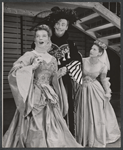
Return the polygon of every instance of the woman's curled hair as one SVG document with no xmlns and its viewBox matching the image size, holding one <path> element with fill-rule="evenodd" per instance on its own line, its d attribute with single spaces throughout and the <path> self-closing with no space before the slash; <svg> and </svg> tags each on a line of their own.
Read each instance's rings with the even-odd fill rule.
<svg viewBox="0 0 123 150">
<path fill-rule="evenodd" d="M 53 36 L 52 35 L 52 31 L 49 26 L 48 26 L 44 24 L 38 26 L 33 30 L 36 32 L 40 30 L 44 30 L 47 31 L 49 37 Z"/>
</svg>

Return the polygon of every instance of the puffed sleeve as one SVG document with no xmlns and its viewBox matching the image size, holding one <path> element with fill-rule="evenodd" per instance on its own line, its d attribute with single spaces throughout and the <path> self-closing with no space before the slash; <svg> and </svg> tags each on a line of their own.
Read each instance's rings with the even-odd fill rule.
<svg viewBox="0 0 123 150">
<path fill-rule="evenodd" d="M 109 98 L 111 97 L 111 92 L 110 85 L 111 85 L 109 81 L 109 79 L 111 78 L 107 77 L 107 72 L 108 70 L 106 65 L 104 65 L 101 71 L 100 77 L 101 81 L 102 84 L 105 91 L 106 97 L 110 97 Z"/>
<path fill-rule="evenodd" d="M 67 65 L 68 72 L 71 78 L 72 79 L 79 84 L 83 85 L 82 84 L 83 82 L 82 79 L 82 74 L 83 76 L 82 69 L 82 64 L 78 61 L 73 61 Z"/>
<path fill-rule="evenodd" d="M 65 88 L 63 84 L 62 78 L 59 79 L 58 76 L 57 72 L 58 70 L 57 60 L 55 58 L 54 65 L 54 70 L 53 74 L 52 83 L 53 88 L 58 96 L 59 98 L 59 105 L 62 115 L 65 116 L 67 114 L 68 110 L 68 103 L 67 94 Z"/>
<path fill-rule="evenodd" d="M 66 65 L 68 72 L 68 73 L 73 80 L 79 84 L 83 85 L 82 84 L 82 74 L 83 76 L 82 69 L 83 67 L 82 54 L 80 54 L 80 51 L 79 53 L 76 45 L 73 41 L 69 41 L 70 48 L 71 58 L 70 62 Z"/>
</svg>

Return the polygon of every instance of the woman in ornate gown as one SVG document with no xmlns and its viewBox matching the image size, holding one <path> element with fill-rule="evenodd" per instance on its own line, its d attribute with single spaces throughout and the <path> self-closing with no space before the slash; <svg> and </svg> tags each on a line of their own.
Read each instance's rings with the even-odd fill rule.
<svg viewBox="0 0 123 150">
<path fill-rule="evenodd" d="M 58 83 L 57 63 L 56 58 L 47 53 L 51 47 L 51 43 L 50 38 L 52 33 L 49 27 L 45 25 L 40 25 L 42 26 L 37 27 L 35 31 L 35 44 L 36 46 L 34 51 L 27 52 L 16 61 L 13 66 L 9 74 L 8 78 L 11 89 L 17 108 L 15 114 L 11 123 L 8 129 L 3 138 L 3 147 L 21 148 L 36 147 L 83 147 L 77 143 L 75 139 L 70 132 L 63 117 L 65 116 L 68 110 L 68 106 L 66 93 L 61 79 Z"/>
<path fill-rule="evenodd" d="M 114 111 L 110 103 L 111 92 L 110 87 L 109 79 L 110 78 L 106 77 L 108 71 L 110 67 L 106 50 L 106 45 L 102 42 L 98 40 L 96 40 L 90 51 L 90 57 L 84 58 L 83 59 L 83 84 L 82 88 L 78 93 L 78 97 L 81 96 L 82 98 L 78 100 L 76 110 L 76 138 L 77 142 L 83 145 L 83 146 L 96 147 L 106 147 L 106 144 L 114 142 L 120 138 L 120 131 Z M 97 80 L 98 75 L 99 77 L 100 75 L 101 83 Z"/>
</svg>

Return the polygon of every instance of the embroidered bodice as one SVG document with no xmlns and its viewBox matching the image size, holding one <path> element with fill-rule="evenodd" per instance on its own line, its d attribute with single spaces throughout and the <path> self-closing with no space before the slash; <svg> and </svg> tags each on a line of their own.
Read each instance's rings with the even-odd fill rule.
<svg viewBox="0 0 123 150">
<path fill-rule="evenodd" d="M 50 84 L 52 79 L 52 77 L 56 71 L 57 70 L 56 61 L 54 57 L 53 56 L 51 60 L 48 64 L 46 61 L 43 61 L 40 65 L 35 71 L 34 77 L 37 82 L 38 80 L 38 83 Z"/>
</svg>

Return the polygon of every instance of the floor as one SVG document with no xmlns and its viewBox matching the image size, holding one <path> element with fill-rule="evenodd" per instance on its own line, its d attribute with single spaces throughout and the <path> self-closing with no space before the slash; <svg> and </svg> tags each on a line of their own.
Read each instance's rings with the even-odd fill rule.
<svg viewBox="0 0 123 150">
<path fill-rule="evenodd" d="M 13 99 L 6 99 L 5 101 L 4 99 L 3 108 L 3 134 L 5 133 L 8 128 L 11 121 L 13 117 L 15 110 L 16 109 L 15 104 Z M 120 127 L 121 129 L 121 122 L 120 117 L 121 119 L 121 114 L 120 109 L 121 111 L 120 106 L 120 95 L 118 94 L 113 94 L 112 97 L 111 101 L 110 101 L 113 107 L 116 114 L 117 119 Z M 120 139 L 114 143 L 110 144 L 107 144 L 107 147 L 113 148 L 117 147 L 117 148 L 121 147 L 121 139 Z"/>
<path fill-rule="evenodd" d="M 112 97 L 111 101 L 110 101 L 113 107 L 116 114 L 116 115 L 120 129 L 121 129 L 121 110 L 120 99 L 120 95 L 118 94 L 114 94 Z M 120 149 L 121 145 L 121 139 L 120 139 L 114 143 L 109 144 L 108 143 L 106 147 L 111 147 L 109 148 L 113 147 L 111 148 L 119 147 Z"/>
</svg>

